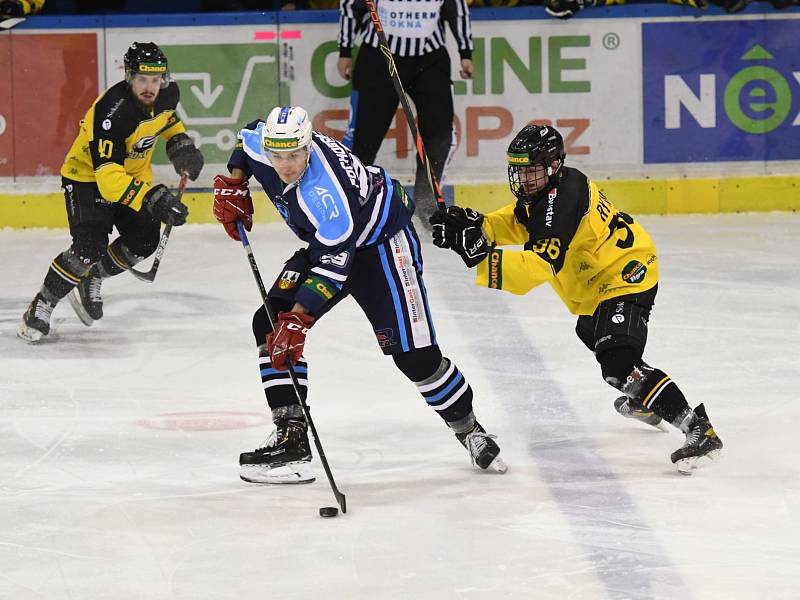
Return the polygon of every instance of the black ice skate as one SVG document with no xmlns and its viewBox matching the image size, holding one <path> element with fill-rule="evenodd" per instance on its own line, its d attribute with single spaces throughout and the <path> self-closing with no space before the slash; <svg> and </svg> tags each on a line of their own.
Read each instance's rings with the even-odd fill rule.
<svg viewBox="0 0 800 600">
<path fill-rule="evenodd" d="M 305 421 L 293 419 L 282 419 L 276 422 L 276 428 L 267 439 L 263 446 L 253 451 L 240 454 L 240 479 L 253 483 L 283 484 L 290 483 L 309 483 L 315 480 L 308 466 L 312 459 Z"/>
<path fill-rule="evenodd" d="M 93 322 L 103 317 L 103 302 L 101 292 L 102 278 L 96 275 L 93 268 L 82 278 L 77 286 L 68 295 L 68 299 L 76 314 L 83 324 L 87 326 L 92 326 Z"/>
<path fill-rule="evenodd" d="M 686 441 L 683 446 L 671 454 L 671 460 L 682 474 L 688 475 L 699 466 L 700 459 L 704 457 L 715 460 L 719 455 L 723 446 L 722 442 L 715 432 L 708 418 L 703 404 L 699 404 L 687 417 L 688 422 L 685 426 Z"/>
<path fill-rule="evenodd" d="M 55 304 L 52 304 L 45 299 L 41 293 L 38 293 L 29 305 L 23 316 L 23 321 L 18 331 L 18 337 L 30 343 L 35 343 L 39 341 L 50 333 L 50 320 Z"/>
<path fill-rule="evenodd" d="M 627 418 L 630 418 L 652 426 L 662 431 L 667 431 L 667 428 L 660 417 L 652 411 L 646 408 L 643 404 L 638 401 L 625 396 L 621 396 L 615 400 L 614 407 L 619 414 Z"/>
<path fill-rule="evenodd" d="M 459 433 L 455 434 L 460 443 L 469 451 L 473 466 L 476 466 L 482 470 L 490 469 L 499 473 L 505 473 L 507 470 L 507 464 L 499 457 L 500 449 L 495 440 L 497 436 L 487 433 L 479 423 L 475 422 L 474 426 L 469 432 Z"/>
</svg>

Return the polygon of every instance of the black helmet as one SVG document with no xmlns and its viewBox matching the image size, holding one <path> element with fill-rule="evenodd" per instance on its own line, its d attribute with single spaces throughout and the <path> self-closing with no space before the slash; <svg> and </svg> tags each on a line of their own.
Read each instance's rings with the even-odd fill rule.
<svg viewBox="0 0 800 600">
<path fill-rule="evenodd" d="M 129 84 L 134 74 L 161 75 L 162 79 L 161 87 L 164 88 L 169 84 L 169 73 L 167 59 L 163 52 L 155 43 L 149 42 L 134 42 L 128 49 L 124 56 L 125 77 Z"/>
<path fill-rule="evenodd" d="M 512 193 L 520 200 L 527 203 L 535 202 L 555 185 L 566 155 L 562 136 L 554 127 L 529 124 L 519 132 L 509 145 L 507 153 L 509 183 Z M 557 161 L 557 166 L 552 165 Z M 543 167 L 537 170 L 537 166 Z"/>
</svg>

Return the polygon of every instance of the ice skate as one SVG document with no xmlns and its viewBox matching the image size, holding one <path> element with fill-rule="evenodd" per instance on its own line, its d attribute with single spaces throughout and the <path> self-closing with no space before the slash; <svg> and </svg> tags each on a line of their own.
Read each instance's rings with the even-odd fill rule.
<svg viewBox="0 0 800 600">
<path fill-rule="evenodd" d="M 35 343 L 39 341 L 50 333 L 50 320 L 55 304 L 52 304 L 45 299 L 41 293 L 38 293 L 29 305 L 23 316 L 23 321 L 20 325 L 17 336 L 30 343 Z"/>
<path fill-rule="evenodd" d="M 662 431 L 668 430 L 660 417 L 652 411 L 645 408 L 643 404 L 626 396 L 621 396 L 614 401 L 614 407 L 619 414 L 627 418 L 633 419 L 654 427 Z"/>
<path fill-rule="evenodd" d="M 715 459 L 720 455 L 723 446 L 722 442 L 715 432 L 708 418 L 703 404 L 699 404 L 687 417 L 688 422 L 685 426 L 686 441 L 683 446 L 671 454 L 671 460 L 682 474 L 689 475 L 698 467 L 702 458 Z"/>
<path fill-rule="evenodd" d="M 495 440 L 497 436 L 487 433 L 479 423 L 475 422 L 473 428 L 467 432 L 455 434 L 460 443 L 469 451 L 473 466 L 476 466 L 482 470 L 491 470 L 500 473 L 505 473 L 508 468 L 505 462 L 499 457 L 500 449 Z"/>
<path fill-rule="evenodd" d="M 103 318 L 103 302 L 101 292 L 102 278 L 94 274 L 94 267 L 82 278 L 77 286 L 68 295 L 69 301 L 76 314 L 83 324 L 90 327 L 95 321 Z"/>
<path fill-rule="evenodd" d="M 240 479 L 252 483 L 281 484 L 311 483 L 315 480 L 309 465 L 312 459 L 306 425 L 302 420 L 283 419 L 276 422 L 276 428 L 261 447 L 253 451 L 240 454 Z"/>
</svg>

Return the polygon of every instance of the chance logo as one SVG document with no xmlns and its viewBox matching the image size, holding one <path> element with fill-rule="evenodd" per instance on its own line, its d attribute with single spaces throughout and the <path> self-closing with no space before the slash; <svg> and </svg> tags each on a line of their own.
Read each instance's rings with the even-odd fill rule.
<svg viewBox="0 0 800 600">
<path fill-rule="evenodd" d="M 641 262 L 635 261 L 631 261 L 626 264 L 622 271 L 622 279 L 629 284 L 637 284 L 644 280 L 646 275 L 647 269 Z"/>
<path fill-rule="evenodd" d="M 796 58 L 800 53 L 800 42 L 796 20 L 644 23 L 643 31 L 644 163 L 715 161 L 752 161 L 800 159 L 800 71 Z M 692 52 L 673 52 L 676 47 L 691 48 Z"/>
</svg>

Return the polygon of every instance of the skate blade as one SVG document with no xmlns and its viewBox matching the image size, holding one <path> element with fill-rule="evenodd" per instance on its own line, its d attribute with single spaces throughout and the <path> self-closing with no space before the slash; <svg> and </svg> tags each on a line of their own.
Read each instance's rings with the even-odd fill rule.
<svg viewBox="0 0 800 600">
<path fill-rule="evenodd" d="M 689 476 L 703 464 L 703 459 L 708 459 L 712 461 L 716 460 L 719 456 L 721 452 L 721 449 L 716 449 L 703 456 L 695 457 L 690 457 L 678 460 L 675 464 L 678 471 L 683 475 Z"/>
<path fill-rule="evenodd" d="M 646 416 L 643 417 L 637 414 L 638 411 L 634 411 L 630 413 L 619 413 L 624 417 L 641 423 L 648 426 L 664 432 L 670 431 L 665 422 L 661 419 L 656 423 L 650 423 L 646 420 L 653 414 L 648 412 Z"/>
<path fill-rule="evenodd" d="M 67 296 L 70 304 L 81 322 L 88 327 L 94 323 L 94 319 L 87 313 L 80 300 L 77 290 L 73 288 Z"/>
<path fill-rule="evenodd" d="M 666 423 L 662 420 L 660 421 L 654 425 L 649 425 L 652 427 L 658 430 L 666 433 L 670 431 L 670 430 Z"/>
<path fill-rule="evenodd" d="M 502 474 L 506 473 L 508 469 L 507 465 L 502 458 L 498 454 L 494 459 L 487 468 L 487 470 L 491 470 L 496 472 Z"/>
<path fill-rule="evenodd" d="M 17 337 L 31 344 L 35 344 L 41 341 L 43 337 L 45 337 L 43 333 L 39 331 L 28 326 L 23 322 L 20 326 L 17 332 Z"/>
<path fill-rule="evenodd" d="M 310 468 L 309 463 L 291 463 L 273 468 L 261 465 L 240 465 L 240 479 L 248 483 L 267 484 L 302 484 L 315 482 L 315 478 Z"/>
</svg>

